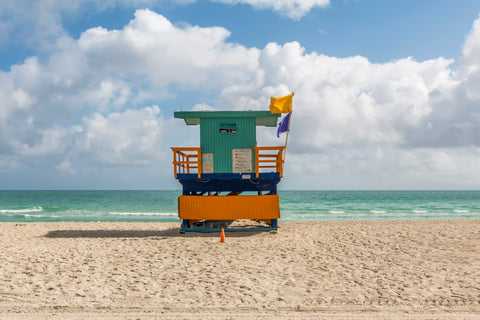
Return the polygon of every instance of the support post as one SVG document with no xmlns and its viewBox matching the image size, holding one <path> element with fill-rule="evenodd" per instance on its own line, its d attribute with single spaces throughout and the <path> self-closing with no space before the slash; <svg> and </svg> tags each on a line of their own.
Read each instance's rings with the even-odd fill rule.
<svg viewBox="0 0 480 320">
<path fill-rule="evenodd" d="M 277 221 L 277 219 L 272 219 L 271 222 L 271 229 L 276 230 L 277 230 L 278 226 Z"/>
</svg>

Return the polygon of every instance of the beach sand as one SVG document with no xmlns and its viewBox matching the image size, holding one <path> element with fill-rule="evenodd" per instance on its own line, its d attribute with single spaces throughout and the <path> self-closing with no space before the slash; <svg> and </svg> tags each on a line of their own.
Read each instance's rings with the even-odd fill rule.
<svg viewBox="0 0 480 320">
<path fill-rule="evenodd" d="M 195 233 L 179 234 L 179 223 L 75 223 L 0 223 L 0 319 L 283 319 L 480 319 L 480 221 L 384 221 L 377 222 L 280 222 L 278 233 L 262 232 L 226 232 L 226 243 L 219 243 L 219 233 Z"/>
</svg>

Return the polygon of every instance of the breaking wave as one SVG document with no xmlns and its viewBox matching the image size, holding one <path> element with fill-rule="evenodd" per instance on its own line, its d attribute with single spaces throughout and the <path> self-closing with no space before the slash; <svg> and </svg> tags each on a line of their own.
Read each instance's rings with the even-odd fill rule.
<svg viewBox="0 0 480 320">
<path fill-rule="evenodd" d="M 175 216 L 179 215 L 175 212 L 176 213 L 168 213 L 150 212 L 110 212 L 109 214 L 113 215 L 128 216 Z"/>
<path fill-rule="evenodd" d="M 40 212 L 44 211 L 42 207 L 32 207 L 34 208 L 16 209 L 0 209 L 0 213 L 20 214 L 25 213 Z"/>
</svg>

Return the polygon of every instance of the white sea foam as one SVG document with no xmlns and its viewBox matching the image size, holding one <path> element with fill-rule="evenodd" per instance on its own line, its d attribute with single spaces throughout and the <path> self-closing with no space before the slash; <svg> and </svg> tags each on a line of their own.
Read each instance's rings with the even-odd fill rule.
<svg viewBox="0 0 480 320">
<path fill-rule="evenodd" d="M 0 213 L 15 213 L 13 214 L 22 213 L 41 212 L 42 212 L 44 208 L 40 207 L 33 207 L 35 208 L 17 209 L 0 209 Z"/>
<path fill-rule="evenodd" d="M 329 213 L 334 214 L 344 214 L 345 212 L 346 211 L 338 210 L 330 210 Z"/>
<path fill-rule="evenodd" d="M 371 213 L 378 214 L 382 214 L 387 212 L 383 210 L 382 210 L 371 210 Z"/>
<path fill-rule="evenodd" d="M 455 209 L 454 212 L 457 213 L 469 213 L 469 211 L 468 210 L 460 209 Z"/>
<path fill-rule="evenodd" d="M 415 213 L 426 213 L 429 211 L 425 210 L 421 210 L 415 209 L 412 211 Z"/>
<path fill-rule="evenodd" d="M 176 216 L 179 214 L 175 213 L 168 213 L 150 212 L 110 212 L 109 214 L 113 215 L 128 216 Z"/>
</svg>

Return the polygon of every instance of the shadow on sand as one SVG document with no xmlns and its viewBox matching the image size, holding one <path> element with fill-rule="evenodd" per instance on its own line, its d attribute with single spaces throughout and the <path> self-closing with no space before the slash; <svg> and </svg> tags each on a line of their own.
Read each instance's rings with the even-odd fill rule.
<svg viewBox="0 0 480 320">
<path fill-rule="evenodd" d="M 167 238 L 178 237 L 182 238 L 209 237 L 220 237 L 220 231 L 210 232 L 188 232 L 184 234 L 180 234 L 180 228 L 172 228 L 165 230 L 54 230 L 47 233 L 44 237 L 49 238 Z M 229 232 L 226 232 L 227 237 L 247 237 L 266 232 L 260 231 L 233 231 Z"/>
</svg>

